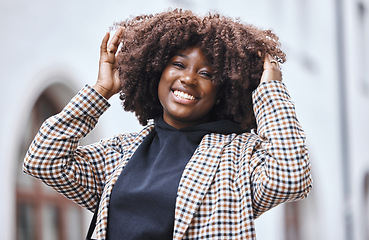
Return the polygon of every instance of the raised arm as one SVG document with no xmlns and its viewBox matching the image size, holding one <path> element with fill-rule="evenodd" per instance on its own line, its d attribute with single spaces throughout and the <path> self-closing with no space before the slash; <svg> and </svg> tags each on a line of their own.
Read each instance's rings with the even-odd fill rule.
<svg viewBox="0 0 369 240">
<path fill-rule="evenodd" d="M 306 197 L 311 188 L 312 184 L 308 151 L 305 142 L 305 134 L 296 117 L 295 108 L 294 104 L 291 99 L 284 84 L 277 77 L 281 76 L 278 65 L 271 59 L 267 56 L 264 67 L 263 80 L 258 88 L 254 91 L 253 96 L 254 111 L 257 121 L 257 125 L 258 143 L 253 154 L 250 165 L 253 199 L 254 218 L 258 217 L 262 213 L 279 204 L 286 201 L 292 201 Z"/>
<path fill-rule="evenodd" d="M 99 118 L 109 106 L 107 99 L 119 91 L 118 83 L 117 70 L 114 65 L 115 61 L 115 53 L 117 50 L 122 29 L 118 29 L 109 45 L 109 51 L 107 45 L 109 38 L 109 33 L 106 34 L 101 45 L 99 71 L 98 80 L 93 88 L 86 86 L 76 95 L 60 113 L 47 119 L 43 124 L 34 139 L 25 157 L 24 164 L 24 172 L 40 179 L 53 188 L 79 204 L 91 210 L 93 210 L 104 186 L 106 170 L 106 145 L 115 145 L 106 141 L 102 141 L 98 143 L 82 147 L 79 144 L 80 139 L 88 134 L 95 126 Z M 109 169 L 113 168 L 110 162 Z"/>
<path fill-rule="evenodd" d="M 90 132 L 95 126 L 100 116 L 109 106 L 105 99 L 90 87 L 86 86 L 76 95 L 60 113 L 47 119 L 42 125 L 39 131 L 36 135 L 27 152 L 24 162 L 24 172 L 39 179 L 56 190 L 77 203 L 91 210 L 94 206 L 103 186 L 105 161 L 103 144 L 99 143 L 83 147 L 79 147 L 79 140 Z"/>
</svg>

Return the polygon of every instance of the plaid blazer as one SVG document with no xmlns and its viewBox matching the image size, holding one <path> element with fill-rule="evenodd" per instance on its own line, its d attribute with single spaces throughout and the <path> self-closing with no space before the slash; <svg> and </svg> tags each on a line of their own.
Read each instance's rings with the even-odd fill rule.
<svg viewBox="0 0 369 240">
<path fill-rule="evenodd" d="M 238 134 L 209 134 L 205 136 L 189 161 L 182 175 L 178 188 L 175 213 L 173 239 L 256 239 L 254 220 L 264 212 L 281 203 L 306 197 L 312 186 L 308 153 L 305 143 L 304 133 L 296 118 L 294 106 L 283 83 L 276 81 L 262 83 L 253 93 L 253 104 L 258 126 L 257 132 Z M 107 226 L 109 199 L 114 185 L 124 167 L 147 134 L 153 129 L 153 125 L 148 125 L 139 133 L 121 134 L 88 146 L 79 146 L 79 140 L 93 129 L 99 117 L 109 106 L 108 102 L 90 87 L 86 85 L 60 113 L 45 121 L 30 147 L 25 158 L 24 167 L 25 172 L 39 179 L 82 206 L 93 211 L 101 196 L 95 231 L 98 239 L 105 239 Z"/>
</svg>

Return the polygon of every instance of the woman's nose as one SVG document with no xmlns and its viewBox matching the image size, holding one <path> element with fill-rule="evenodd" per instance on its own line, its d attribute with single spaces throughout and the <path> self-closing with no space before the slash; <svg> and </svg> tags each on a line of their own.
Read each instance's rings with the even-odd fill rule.
<svg viewBox="0 0 369 240">
<path fill-rule="evenodd" d="M 197 86 L 197 80 L 195 76 L 193 76 L 195 75 L 190 73 L 185 75 L 184 75 L 178 80 L 180 80 L 182 84 Z"/>
</svg>

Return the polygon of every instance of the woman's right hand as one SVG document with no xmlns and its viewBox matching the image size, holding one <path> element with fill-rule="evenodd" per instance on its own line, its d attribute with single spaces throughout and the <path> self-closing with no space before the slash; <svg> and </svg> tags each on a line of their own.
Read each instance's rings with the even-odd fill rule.
<svg viewBox="0 0 369 240">
<path fill-rule="evenodd" d="M 116 62 L 116 57 L 115 55 L 117 51 L 123 32 L 123 28 L 118 28 L 115 34 L 108 45 L 108 43 L 110 36 L 109 32 L 105 35 L 102 41 L 100 49 L 100 54 L 99 69 L 98 78 L 96 83 L 93 87 L 94 89 L 107 99 L 108 99 L 112 96 L 120 91 L 120 84 L 119 75 Z"/>
<path fill-rule="evenodd" d="M 260 83 L 269 81 L 273 80 L 282 81 L 282 73 L 278 63 L 270 54 L 266 53 L 266 55 L 264 59 L 264 66 L 263 64 L 264 69 L 260 82 Z"/>
</svg>

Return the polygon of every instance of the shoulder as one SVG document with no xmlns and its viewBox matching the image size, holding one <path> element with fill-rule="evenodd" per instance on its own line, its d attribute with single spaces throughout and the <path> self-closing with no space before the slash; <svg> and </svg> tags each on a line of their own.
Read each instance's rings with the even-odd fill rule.
<svg viewBox="0 0 369 240">
<path fill-rule="evenodd" d="M 111 138 L 103 139 L 99 142 L 105 147 L 108 148 L 112 148 L 120 152 L 121 152 L 129 148 L 133 145 L 139 145 L 154 127 L 154 125 L 153 124 L 149 124 L 144 127 L 143 128 L 140 132 L 124 133 L 118 134 Z"/>
</svg>

